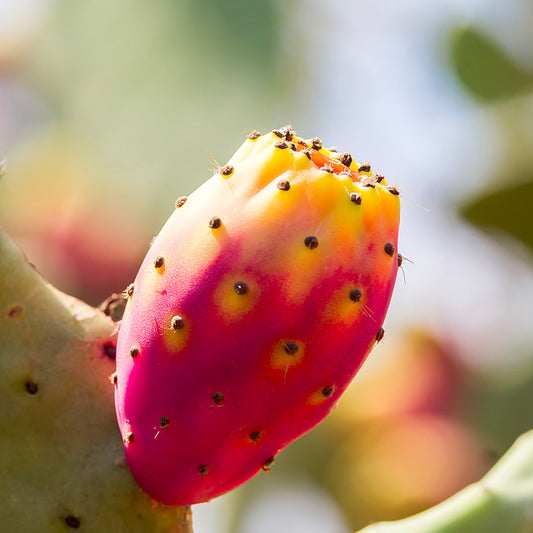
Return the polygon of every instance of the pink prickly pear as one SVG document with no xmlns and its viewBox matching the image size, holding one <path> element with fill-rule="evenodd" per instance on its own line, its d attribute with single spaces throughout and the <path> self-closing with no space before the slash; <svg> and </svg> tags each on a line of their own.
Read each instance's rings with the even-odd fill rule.
<svg viewBox="0 0 533 533">
<path fill-rule="evenodd" d="M 141 487 L 155 499 L 167 504 L 182 505 L 203 502 L 233 489 L 263 469 L 267 471 L 279 451 L 323 419 L 330 412 L 376 342 L 383 337 L 382 325 L 394 286 L 398 266 L 397 239 L 399 220 L 399 198 L 397 188 L 388 187 L 382 176 L 372 174 L 369 164 L 357 165 L 348 154 L 326 150 L 318 138 L 303 141 L 288 127 L 263 135 L 253 131 L 229 162 L 190 196 L 178 199 L 176 209 L 151 247 L 130 290 L 117 345 L 116 409 L 129 467 Z"/>
</svg>

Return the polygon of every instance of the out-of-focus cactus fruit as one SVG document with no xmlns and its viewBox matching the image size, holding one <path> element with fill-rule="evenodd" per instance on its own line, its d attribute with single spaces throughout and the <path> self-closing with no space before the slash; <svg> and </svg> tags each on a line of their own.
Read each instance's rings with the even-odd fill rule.
<svg viewBox="0 0 533 533">
<path fill-rule="evenodd" d="M 467 487 L 452 497 L 436 506 L 414 516 L 394 522 L 384 522 L 370 525 L 358 533 L 529 533 L 533 531 L 533 430 L 521 436 L 497 464 L 479 481 Z"/>
<path fill-rule="evenodd" d="M 9 159 L 10 172 L 2 182 L 3 192 L 0 196 L 0 209 L 4 228 L 38 266 L 44 277 L 60 289 L 94 305 L 129 282 L 134 276 L 141 258 L 151 237 L 148 224 L 144 223 L 142 210 L 132 210 L 126 201 L 111 192 L 98 194 L 104 174 L 76 142 L 71 141 L 63 134 L 49 135 L 35 141 L 19 155 L 15 155 Z M 99 176 L 100 183 L 94 179 Z"/>
<path fill-rule="evenodd" d="M 443 500 L 477 479 L 487 470 L 487 458 L 478 438 L 467 426 L 452 418 L 426 414 L 392 417 L 360 426 L 344 442 L 331 464 L 328 483 L 339 502 L 351 515 L 351 520 L 365 523 L 379 519 L 397 519 L 425 509 Z"/>
<path fill-rule="evenodd" d="M 397 519 L 423 510 L 450 496 L 485 473 L 489 465 L 489 460 L 478 436 L 465 424 L 454 417 L 455 409 L 465 395 L 466 375 L 458 359 L 454 344 L 444 334 L 418 329 L 409 329 L 382 347 L 379 356 L 369 361 L 354 383 L 349 388 L 330 420 L 330 427 L 342 440 L 342 445 L 332 452 L 327 479 L 328 486 L 354 524 L 360 524 L 379 519 Z"/>
<path fill-rule="evenodd" d="M 113 409 L 113 360 L 115 353 L 114 323 L 101 312 L 56 290 L 45 282 L 5 233 L 0 229 L 0 452 L 0 530 L 7 532 L 65 532 L 75 528 L 81 531 L 122 533 L 141 532 L 190 533 L 191 518 L 188 508 L 165 507 L 150 499 L 137 485 L 127 469 Z"/>
<path fill-rule="evenodd" d="M 440 334 L 420 329 L 409 329 L 381 347 L 379 356 L 368 361 L 358 376 L 348 389 L 334 414 L 332 422 L 336 422 L 340 430 L 345 429 L 353 425 L 386 417 L 420 413 L 451 414 L 460 402 L 465 384 L 466 377 L 457 356 L 454 344 Z"/>
</svg>

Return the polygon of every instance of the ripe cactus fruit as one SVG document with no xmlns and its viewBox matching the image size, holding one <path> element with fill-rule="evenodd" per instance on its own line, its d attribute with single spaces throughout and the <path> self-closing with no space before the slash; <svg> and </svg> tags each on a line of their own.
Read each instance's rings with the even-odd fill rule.
<svg viewBox="0 0 533 533">
<path fill-rule="evenodd" d="M 226 165 L 186 199 L 181 196 L 174 211 L 147 254 L 128 297 L 117 346 L 116 410 L 130 468 L 138 483 L 154 498 L 166 504 L 182 505 L 204 502 L 237 486 L 262 469 L 268 471 L 278 451 L 318 423 L 332 409 L 374 345 L 384 336 L 382 326 L 396 279 L 399 196 L 391 192 L 382 176 L 372 174 L 369 164 L 357 165 L 349 155 L 326 150 L 319 139 L 300 140 L 289 127 L 261 135 L 254 131 Z"/>
</svg>

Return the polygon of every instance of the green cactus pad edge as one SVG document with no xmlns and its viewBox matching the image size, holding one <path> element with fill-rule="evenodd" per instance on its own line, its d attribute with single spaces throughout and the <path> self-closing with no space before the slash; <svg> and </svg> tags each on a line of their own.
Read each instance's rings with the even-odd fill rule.
<svg viewBox="0 0 533 533">
<path fill-rule="evenodd" d="M 76 529 L 87 531 L 191 533 L 190 508 L 165 507 L 155 502 L 138 487 L 125 464 L 122 444 L 114 413 L 113 386 L 109 378 L 116 364 L 112 358 L 115 324 L 101 312 L 57 290 L 45 282 L 0 227 L 0 480 L 0 523 L 4 532 L 66 532 Z"/>
</svg>

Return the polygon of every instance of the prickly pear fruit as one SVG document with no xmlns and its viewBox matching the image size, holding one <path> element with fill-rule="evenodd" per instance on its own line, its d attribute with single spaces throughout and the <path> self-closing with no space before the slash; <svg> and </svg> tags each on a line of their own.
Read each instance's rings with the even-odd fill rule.
<svg viewBox="0 0 533 533">
<path fill-rule="evenodd" d="M 372 174 L 369 164 L 356 165 L 349 154 L 326 150 L 318 138 L 304 142 L 288 127 L 263 135 L 253 131 L 231 160 L 188 198 L 178 198 L 175 211 L 153 243 L 128 294 L 128 301 L 118 338 L 117 359 L 116 410 L 130 468 L 138 483 L 154 498 L 166 504 L 182 505 L 203 502 L 234 488 L 261 470 L 268 470 L 278 452 L 325 417 L 336 403 L 372 348 L 383 336 L 382 324 L 390 301 L 398 267 L 397 242 L 399 219 L 399 190 L 388 186 L 382 176 Z"/>
<path fill-rule="evenodd" d="M 191 518 L 189 509 L 154 505 L 154 501 L 138 487 L 127 469 L 113 406 L 113 389 L 108 376 L 114 372 L 115 325 L 102 313 L 56 290 L 46 283 L 0 227 L 0 454 L 0 530 L 4 532 L 65 532 L 75 529 L 90 532 L 144 532 L 191 533 Z"/>
</svg>

